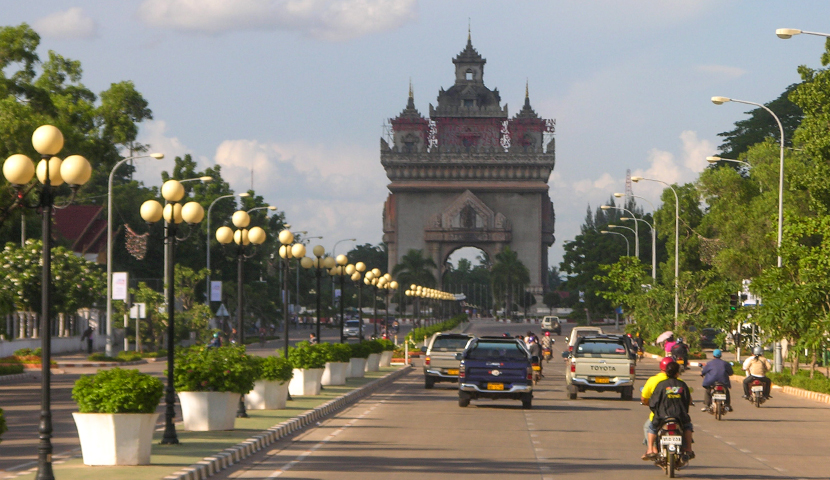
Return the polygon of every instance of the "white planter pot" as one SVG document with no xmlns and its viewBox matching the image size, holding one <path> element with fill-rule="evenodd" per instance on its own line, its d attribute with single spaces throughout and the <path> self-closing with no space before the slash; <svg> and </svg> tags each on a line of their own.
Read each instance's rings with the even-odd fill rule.
<svg viewBox="0 0 830 480">
<path fill-rule="evenodd" d="M 371 353 L 369 356 L 366 363 L 365 370 L 367 372 L 375 372 L 379 371 L 380 354 Z"/>
<path fill-rule="evenodd" d="M 327 362 L 322 377 L 321 384 L 325 386 L 336 385 L 346 385 L 346 375 L 350 367 L 350 362 Z"/>
<path fill-rule="evenodd" d="M 289 385 L 289 391 L 292 396 L 302 396 L 319 395 L 321 388 L 321 381 L 324 369 L 293 369 L 293 377 Z"/>
<path fill-rule="evenodd" d="M 361 358 L 350 358 L 349 367 L 349 373 L 347 374 L 347 378 L 363 378 L 365 375 L 365 370 L 367 359 Z"/>
<path fill-rule="evenodd" d="M 257 410 L 272 410 L 285 408 L 288 394 L 288 388 L 289 382 L 282 382 L 275 380 L 257 380 L 254 385 L 254 389 L 245 395 L 245 403 L 246 409 Z"/>
<path fill-rule="evenodd" d="M 391 366 L 391 362 L 393 355 L 393 351 L 385 351 L 381 354 L 379 366 L 382 367 L 389 367 Z"/>
<path fill-rule="evenodd" d="M 78 431 L 82 450 L 84 465 L 146 465 L 150 464 L 151 447 L 155 425 L 160 414 L 156 413 L 144 414 L 132 414 L 72 413 Z"/>
<path fill-rule="evenodd" d="M 178 392 L 182 411 L 184 430 L 193 431 L 233 430 L 240 394 L 232 392 Z"/>
</svg>

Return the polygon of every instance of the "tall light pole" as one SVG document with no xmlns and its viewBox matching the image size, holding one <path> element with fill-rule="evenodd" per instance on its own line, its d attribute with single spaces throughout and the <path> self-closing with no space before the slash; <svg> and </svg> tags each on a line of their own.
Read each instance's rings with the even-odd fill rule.
<svg viewBox="0 0 830 480">
<path fill-rule="evenodd" d="M 789 39 L 793 36 L 801 34 L 805 34 L 826 37 L 830 37 L 830 34 L 824 33 L 806 31 L 798 29 L 782 28 L 778 28 L 775 33 L 778 37 L 782 39 Z"/>
<path fill-rule="evenodd" d="M 320 322 L 321 300 L 322 291 L 321 290 L 321 280 L 323 270 L 327 270 L 333 268 L 335 264 L 334 258 L 325 256 L 325 248 L 320 245 L 315 245 L 312 250 L 315 257 L 314 259 L 304 257 L 301 261 L 301 266 L 306 269 L 310 268 L 314 268 L 316 280 L 316 287 L 317 291 L 316 300 L 316 336 L 319 343 L 321 331 Z"/>
<path fill-rule="evenodd" d="M 54 206 L 54 188 L 65 182 L 71 186 L 73 199 L 78 188 L 85 184 L 91 176 L 92 169 L 88 161 L 80 155 L 73 155 L 62 161 L 56 155 L 63 149 L 64 139 L 60 130 L 52 125 L 44 125 L 37 128 L 32 135 L 32 146 L 42 157 L 36 168 L 29 156 L 21 154 L 11 155 L 3 164 L 3 174 L 16 191 L 15 200 L 16 205 L 34 209 L 40 209 L 42 218 L 41 295 L 40 327 L 42 358 L 41 403 L 39 430 L 37 480 L 54 480 L 52 465 L 52 456 L 51 371 L 51 305 L 52 276 L 51 272 L 52 214 Z M 26 186 L 35 174 L 42 185 L 38 202 L 32 205 L 25 203 Z"/>
<path fill-rule="evenodd" d="M 655 237 L 655 231 L 653 225 L 646 220 L 634 217 L 620 217 L 620 220 L 623 221 L 634 220 L 636 226 L 636 222 L 642 222 L 646 224 L 651 230 L 652 236 L 653 241 Z M 656 280 L 656 242 L 652 241 L 652 276 L 653 280 Z"/>
<path fill-rule="evenodd" d="M 783 211 L 784 165 L 785 137 L 783 126 L 779 118 L 773 111 L 763 104 L 747 101 L 734 99 L 727 97 L 715 96 L 710 99 L 714 104 L 719 105 L 728 102 L 732 102 L 752 105 L 766 110 L 776 121 L 778 125 L 780 134 L 779 184 L 778 201 L 778 214 L 777 247 L 778 252 L 777 261 L 777 267 L 781 269 L 782 265 L 781 247 L 783 230 Z M 776 341 L 775 346 L 775 363 L 774 368 L 775 372 L 781 372 L 783 369 L 783 360 L 781 354 L 781 346 L 780 341 Z M 808 33 L 799 31 L 798 33 Z"/>
<path fill-rule="evenodd" d="M 742 164 L 748 168 L 751 168 L 751 164 L 749 162 L 733 159 L 723 158 L 719 156 L 707 156 L 706 159 L 710 164 L 713 164 L 722 161 Z"/>
<path fill-rule="evenodd" d="M 216 198 L 210 205 L 207 212 L 207 220 L 206 251 L 206 267 L 208 271 L 207 273 L 206 296 L 206 305 L 210 306 L 211 280 L 211 261 L 210 250 L 211 238 L 210 231 L 211 211 L 213 207 L 219 200 L 235 197 L 247 197 L 251 195 L 246 192 L 241 192 L 243 193 L 224 195 Z"/>
<path fill-rule="evenodd" d="M 639 258 L 639 234 L 637 224 L 635 221 L 635 227 L 634 231 L 635 237 L 635 257 Z M 627 209 L 622 207 L 614 207 L 607 205 L 602 205 L 601 208 L 602 210 L 615 209 L 620 210 L 627 213 L 633 217 L 635 217 L 634 213 Z"/>
<path fill-rule="evenodd" d="M 635 258 L 639 258 L 638 251 L 638 246 L 637 237 L 638 233 L 637 230 L 631 228 L 626 226 L 611 224 L 610 223 L 607 227 L 612 229 L 616 228 L 620 228 L 625 229 L 631 231 L 635 236 Z M 635 225 L 636 227 L 636 222 Z"/>
<path fill-rule="evenodd" d="M 668 187 L 673 193 L 676 201 L 675 222 L 675 261 L 674 288 L 675 292 L 674 311 L 674 327 L 676 330 L 679 326 L 678 320 L 679 302 L 679 285 L 678 281 L 679 271 L 679 198 L 676 191 L 673 186 L 661 180 L 644 178 L 645 177 L 634 176 L 630 178 L 634 182 L 638 182 L 642 180 L 660 183 Z"/>
<path fill-rule="evenodd" d="M 106 311 L 106 341 L 105 352 L 107 356 L 112 356 L 113 337 L 112 332 L 112 253 L 113 249 L 112 220 L 112 191 L 114 174 L 118 167 L 128 161 L 143 158 L 153 158 L 159 160 L 164 158 L 163 153 L 152 153 L 148 155 L 135 156 L 123 158 L 115 164 L 110 173 L 108 179 L 107 210 L 107 258 L 106 262 L 107 268 L 107 288 Z"/>
<path fill-rule="evenodd" d="M 625 239 L 627 248 L 627 252 L 626 256 L 630 256 L 630 243 L 628 239 L 624 234 L 617 232 L 603 230 L 599 232 L 602 234 L 612 234 L 621 236 Z"/>
<path fill-rule="evenodd" d="M 652 240 L 652 277 L 656 284 L 656 263 L 657 265 L 656 256 L 656 229 L 653 225 L 649 224 L 651 228 Z M 650 205 L 653 213 L 655 210 L 653 203 L 647 199 L 643 197 L 631 194 L 630 197 L 634 198 L 638 198 L 644 201 Z M 614 193 L 614 198 L 623 198 L 627 196 L 625 193 Z"/>
<path fill-rule="evenodd" d="M 288 300 L 288 285 L 289 263 L 291 258 L 297 258 L 298 260 L 304 257 L 306 252 L 305 246 L 301 243 L 293 243 L 295 238 L 294 233 L 287 229 L 279 233 L 279 240 L 282 245 L 279 250 L 279 254 L 283 261 L 284 274 L 283 277 L 283 297 L 284 337 L 284 357 L 288 359 L 289 337 Z"/>
</svg>

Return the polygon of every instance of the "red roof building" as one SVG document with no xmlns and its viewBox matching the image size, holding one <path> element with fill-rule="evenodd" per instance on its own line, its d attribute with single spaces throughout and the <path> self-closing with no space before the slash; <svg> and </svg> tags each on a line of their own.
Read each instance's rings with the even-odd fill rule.
<svg viewBox="0 0 830 480">
<path fill-rule="evenodd" d="M 75 254 L 94 262 L 101 264 L 106 263 L 106 239 L 107 221 L 104 214 L 104 207 L 95 205 L 70 205 L 65 208 L 54 210 L 54 231 L 55 238 L 72 242 L 71 248 Z"/>
</svg>

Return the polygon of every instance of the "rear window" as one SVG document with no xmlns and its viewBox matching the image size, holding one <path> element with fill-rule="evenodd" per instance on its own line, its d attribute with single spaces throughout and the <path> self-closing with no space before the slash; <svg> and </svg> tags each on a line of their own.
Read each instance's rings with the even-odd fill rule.
<svg viewBox="0 0 830 480">
<path fill-rule="evenodd" d="M 442 336 L 435 339 L 432 345 L 432 350 L 435 351 L 463 350 L 468 342 L 470 337 L 454 337 Z"/>
<path fill-rule="evenodd" d="M 576 356 L 587 355 L 615 355 L 626 356 L 626 347 L 622 340 L 616 341 L 589 340 L 580 342 L 576 349 Z"/>
<path fill-rule="evenodd" d="M 480 342 L 473 348 L 472 348 L 467 356 L 468 359 L 477 360 L 503 359 L 514 360 L 527 360 L 528 356 L 524 349 L 515 343 L 484 343 Z"/>
<path fill-rule="evenodd" d="M 355 327 L 355 328 L 359 327 L 359 320 L 348 320 L 345 322 L 345 326 L 348 327 Z"/>
</svg>

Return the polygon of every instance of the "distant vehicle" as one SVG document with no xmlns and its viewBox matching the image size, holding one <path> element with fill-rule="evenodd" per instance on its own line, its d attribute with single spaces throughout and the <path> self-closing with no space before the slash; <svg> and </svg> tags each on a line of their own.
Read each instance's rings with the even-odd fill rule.
<svg viewBox="0 0 830 480">
<path fill-rule="evenodd" d="M 523 409 L 532 409 L 533 372 L 532 363 L 538 361 L 538 357 L 531 357 L 523 342 L 515 338 L 488 337 L 472 339 L 464 351 L 456 355 L 461 360 L 459 368 L 459 406 L 464 407 L 468 406 L 471 400 L 480 398 L 521 400 Z"/>
<path fill-rule="evenodd" d="M 347 338 L 360 338 L 360 320 L 346 320 L 344 327 L 344 336 Z"/>
<path fill-rule="evenodd" d="M 583 326 L 579 326 L 572 329 L 569 337 L 566 337 L 566 341 L 568 342 L 568 350 L 572 351 L 574 345 L 579 337 L 586 335 L 602 334 L 603 332 L 601 327 Z"/>
<path fill-rule="evenodd" d="M 550 331 L 557 335 L 561 335 L 561 321 L 558 316 L 546 316 L 542 318 L 541 327 L 542 331 Z"/>
<path fill-rule="evenodd" d="M 423 369 L 426 389 L 432 388 L 436 382 L 458 382 L 460 360 L 455 357 L 457 353 L 463 352 L 469 342 L 475 336 L 459 333 L 436 333 L 430 339 L 426 347 L 422 347 L 422 351 L 425 353 Z"/>
<path fill-rule="evenodd" d="M 587 390 L 598 391 L 611 391 L 620 393 L 623 400 L 631 400 L 633 396 L 635 373 L 635 360 L 631 358 L 631 353 L 622 335 L 588 335 L 579 337 L 572 352 L 563 352 L 563 356 L 568 358 L 568 366 L 566 370 L 566 386 L 568 398 L 572 400 L 577 398 L 577 392 L 583 392 Z"/>
<path fill-rule="evenodd" d="M 717 345 L 715 341 L 716 337 L 720 334 L 720 330 L 715 328 L 702 328 L 700 335 L 700 341 L 701 347 L 706 348 L 719 348 L 724 346 L 722 345 Z"/>
</svg>

